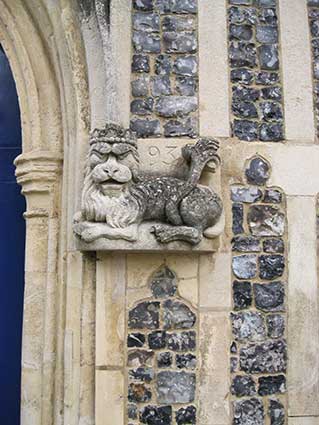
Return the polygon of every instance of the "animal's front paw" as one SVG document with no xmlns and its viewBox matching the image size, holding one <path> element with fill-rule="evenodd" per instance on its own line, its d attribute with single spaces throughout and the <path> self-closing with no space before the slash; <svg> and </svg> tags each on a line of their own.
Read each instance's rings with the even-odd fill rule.
<svg viewBox="0 0 319 425">
<path fill-rule="evenodd" d="M 168 243 L 171 235 L 169 231 L 168 232 L 169 226 L 158 224 L 159 225 L 154 225 L 151 230 L 151 233 L 154 233 L 155 237 L 158 241 L 162 243 Z"/>
</svg>

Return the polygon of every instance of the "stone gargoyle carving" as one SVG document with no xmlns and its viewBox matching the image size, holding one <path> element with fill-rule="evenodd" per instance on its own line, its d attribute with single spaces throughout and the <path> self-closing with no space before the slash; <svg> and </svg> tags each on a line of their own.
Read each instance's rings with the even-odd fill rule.
<svg viewBox="0 0 319 425">
<path fill-rule="evenodd" d="M 182 150 L 182 155 L 189 165 L 189 175 L 184 180 L 170 176 L 152 176 L 139 173 L 139 155 L 135 133 L 113 124 L 108 124 L 104 129 L 95 129 L 91 134 L 89 151 L 83 191 L 81 212 L 76 215 L 74 222 L 74 232 L 83 241 L 88 243 L 100 238 L 115 239 L 122 239 L 133 242 L 139 238 L 139 225 L 146 220 L 151 222 L 150 231 L 159 242 L 164 244 L 173 241 L 185 241 L 194 245 L 199 243 L 203 237 L 213 238 L 221 233 L 220 222 L 223 210 L 221 198 L 209 187 L 198 183 L 204 168 L 207 164 L 214 169 L 218 166 L 220 161 L 217 152 L 219 145 L 216 140 L 208 138 L 199 138 L 195 144 L 186 144 Z"/>
</svg>

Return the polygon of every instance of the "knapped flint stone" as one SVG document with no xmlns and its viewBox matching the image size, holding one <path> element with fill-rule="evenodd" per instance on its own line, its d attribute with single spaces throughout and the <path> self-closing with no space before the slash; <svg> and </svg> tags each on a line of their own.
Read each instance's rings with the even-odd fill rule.
<svg viewBox="0 0 319 425">
<path fill-rule="evenodd" d="M 241 282 L 242 281 L 234 281 L 232 286 L 233 288 L 233 297 L 234 309 L 237 310 L 241 310 L 250 307 L 252 303 L 252 290 L 250 282 L 245 281 Z"/>
<path fill-rule="evenodd" d="M 229 0 L 229 3 L 235 5 L 252 5 L 252 0 Z"/>
<path fill-rule="evenodd" d="M 169 118 L 172 117 L 177 117 L 184 116 L 197 109 L 197 97 L 183 96 L 165 96 L 160 98 L 156 100 L 155 105 L 155 111 L 161 116 Z"/>
<path fill-rule="evenodd" d="M 168 352 L 161 352 L 157 354 L 157 366 L 160 368 L 167 368 L 171 366 L 173 360 L 172 353 Z"/>
<path fill-rule="evenodd" d="M 280 282 L 272 282 L 267 284 L 254 284 L 254 294 L 256 307 L 259 309 L 267 312 L 272 311 L 282 311 L 284 308 L 284 304 L 285 294 L 284 285 Z"/>
<path fill-rule="evenodd" d="M 276 189 L 268 188 L 270 189 L 266 189 L 265 192 L 263 201 L 267 203 L 281 203 L 282 201 L 282 194 L 280 190 Z"/>
<path fill-rule="evenodd" d="M 319 7 L 319 0 L 308 0 L 308 6 Z"/>
<path fill-rule="evenodd" d="M 277 340 L 273 341 L 267 341 L 263 343 L 255 344 L 251 344 L 240 349 L 240 369 L 245 372 L 250 373 L 282 373 L 286 371 L 287 365 L 287 348 L 286 343 L 282 340 Z"/>
<path fill-rule="evenodd" d="M 280 104 L 276 102 L 266 101 L 268 102 L 262 102 L 261 101 L 260 106 L 262 117 L 265 121 L 280 120 L 283 118 L 282 108 Z"/>
<path fill-rule="evenodd" d="M 161 48 L 160 43 L 160 39 L 159 35 L 151 33 L 148 33 L 140 31 L 134 31 L 133 33 L 133 37 L 132 37 L 134 48 L 136 52 L 153 53 L 160 53 Z"/>
<path fill-rule="evenodd" d="M 259 19 L 260 23 L 265 24 L 272 25 L 276 25 L 278 20 L 277 14 L 275 8 L 264 8 L 259 11 Z"/>
<path fill-rule="evenodd" d="M 235 276 L 240 279 L 250 279 L 255 277 L 257 272 L 257 256 L 253 254 L 244 254 L 246 255 L 235 256 L 233 257 L 232 262 L 232 269 Z"/>
<path fill-rule="evenodd" d="M 257 139 L 258 135 L 258 123 L 254 121 L 244 120 L 236 120 L 235 118 L 233 125 L 233 132 L 235 137 L 237 137 L 241 140 L 249 141 L 253 141 Z"/>
<path fill-rule="evenodd" d="M 232 249 L 233 251 L 244 252 L 261 252 L 260 239 L 254 237 L 248 236 L 237 236 L 232 239 Z"/>
<path fill-rule="evenodd" d="M 141 329 L 145 328 L 150 329 L 155 329 L 159 327 L 159 314 L 160 302 L 140 302 L 136 307 L 129 311 L 129 316 L 128 327 L 130 328 Z"/>
<path fill-rule="evenodd" d="M 197 360 L 195 355 L 190 353 L 186 354 L 176 354 L 176 367 L 179 369 L 195 369 L 197 364 Z"/>
<path fill-rule="evenodd" d="M 153 351 L 145 350 L 129 350 L 128 355 L 127 365 L 130 367 L 136 367 L 134 368 L 145 366 L 151 366 L 153 362 L 154 353 Z"/>
<path fill-rule="evenodd" d="M 238 368 L 238 358 L 236 357 L 231 357 L 230 360 L 230 372 L 233 373 L 237 372 Z"/>
<path fill-rule="evenodd" d="M 140 333 L 132 333 L 128 335 L 127 340 L 127 346 L 130 347 L 141 347 L 144 345 L 145 341 L 145 335 L 144 335 Z"/>
<path fill-rule="evenodd" d="M 258 393 L 261 397 L 262 396 L 270 395 L 278 393 L 282 393 L 286 392 L 286 379 L 284 375 L 274 375 L 276 376 L 272 376 L 260 377 L 258 380 Z"/>
<path fill-rule="evenodd" d="M 231 388 L 231 393 L 236 396 L 239 397 L 248 396 L 252 396 L 256 394 L 256 385 L 252 377 L 243 375 L 238 375 L 233 378 Z"/>
<path fill-rule="evenodd" d="M 273 206 L 267 205 L 254 205 L 249 208 L 248 216 L 247 217 L 250 230 L 253 236 L 281 236 L 284 234 L 285 226 L 285 217 L 279 208 Z"/>
<path fill-rule="evenodd" d="M 152 293 L 155 298 L 163 298 L 176 295 L 177 286 L 177 282 L 175 274 L 166 266 L 161 267 L 152 277 L 150 285 Z"/>
<path fill-rule="evenodd" d="M 160 134 L 160 123 L 158 120 L 138 119 L 132 119 L 130 122 L 130 129 L 135 132 L 138 137 L 142 138 L 151 137 L 149 136 L 158 137 Z"/>
<path fill-rule="evenodd" d="M 178 403 L 189 403 L 193 402 L 195 397 L 196 377 L 194 373 L 181 372 L 169 371 L 162 371 L 157 373 L 156 389 L 158 403 L 162 404 L 171 403 L 173 404 Z"/>
<path fill-rule="evenodd" d="M 154 102 L 153 98 L 147 98 L 143 99 L 136 99 L 131 102 L 131 112 L 132 114 L 141 115 L 147 115 L 151 114 L 153 110 L 153 106 Z"/>
<path fill-rule="evenodd" d="M 143 97 L 148 95 L 149 93 L 149 77 L 147 76 L 143 76 L 131 82 L 132 94 L 135 97 Z"/>
<path fill-rule="evenodd" d="M 248 183 L 259 185 L 263 185 L 266 183 L 270 176 L 270 166 L 268 162 L 262 158 L 260 157 L 254 157 L 249 163 L 248 168 L 246 168 L 245 173 L 247 180 Z"/>
<path fill-rule="evenodd" d="M 189 406 L 185 408 L 180 408 L 176 413 L 175 417 L 177 425 L 196 424 L 196 407 L 194 406 Z"/>
<path fill-rule="evenodd" d="M 164 124 L 164 136 L 167 137 L 179 137 L 183 136 L 194 137 L 197 135 L 197 128 L 195 120 L 190 117 L 191 118 L 189 118 L 185 120 L 170 120 Z"/>
<path fill-rule="evenodd" d="M 256 202 L 262 199 L 262 195 L 263 195 L 262 191 L 257 187 L 249 187 L 237 186 L 233 185 L 231 189 L 231 198 L 233 202 L 237 202 L 252 203 Z"/>
<path fill-rule="evenodd" d="M 276 0 L 256 0 L 257 5 L 260 7 L 276 7 Z"/>
<path fill-rule="evenodd" d="M 229 52 L 230 61 L 231 67 L 248 67 L 252 68 L 256 66 L 256 46 L 252 43 L 247 43 L 239 41 L 234 41 L 230 43 Z"/>
<path fill-rule="evenodd" d="M 283 129 L 283 125 L 280 123 L 264 123 L 260 126 L 259 133 L 259 137 L 261 141 L 269 141 L 276 142 L 284 139 Z"/>
<path fill-rule="evenodd" d="M 248 85 L 253 83 L 254 77 L 254 72 L 250 70 L 244 68 L 242 69 L 235 69 L 231 70 L 231 82 L 234 83 L 240 83 Z"/>
<path fill-rule="evenodd" d="M 154 371 L 152 368 L 144 367 L 139 367 L 141 368 L 134 369 L 129 371 L 129 377 L 135 380 L 136 380 L 149 383 L 150 382 L 154 379 Z"/>
<path fill-rule="evenodd" d="M 270 85 L 275 84 L 279 82 L 279 74 L 273 72 L 261 71 L 263 72 L 259 72 L 256 77 L 256 84 L 259 85 Z"/>
<path fill-rule="evenodd" d="M 261 69 L 270 70 L 278 70 L 279 68 L 279 64 L 278 47 L 275 45 L 262 45 L 258 47 L 258 49 L 259 61 Z"/>
<path fill-rule="evenodd" d="M 260 313 L 256 312 L 248 311 L 249 312 L 231 313 L 232 329 L 235 339 L 239 341 L 259 341 L 263 340 L 266 336 L 266 329 L 263 317 Z"/>
<path fill-rule="evenodd" d="M 137 406 L 133 404 L 129 404 L 127 408 L 127 414 L 129 419 L 137 419 L 138 415 L 138 413 Z"/>
<path fill-rule="evenodd" d="M 276 26 L 272 26 L 258 25 L 256 28 L 256 38 L 258 42 L 263 43 L 268 43 L 272 44 L 278 42 L 278 30 Z"/>
<path fill-rule="evenodd" d="M 197 320 L 195 315 L 186 304 L 176 300 L 168 300 L 163 303 L 163 325 L 164 329 L 168 330 L 175 329 L 185 329 L 192 328 Z"/>
<path fill-rule="evenodd" d="M 236 87 L 232 87 L 232 95 L 233 101 L 254 101 L 258 100 L 260 95 L 260 91 L 258 89 L 241 86 L 234 86 Z"/>
<path fill-rule="evenodd" d="M 233 101 L 232 104 L 232 111 L 235 116 L 241 118 L 256 118 L 258 117 L 258 113 L 256 107 L 253 102 Z"/>
<path fill-rule="evenodd" d="M 138 31 L 151 32 L 159 32 L 160 28 L 160 22 L 159 15 L 155 13 L 134 13 L 133 16 L 133 29 Z"/>
<path fill-rule="evenodd" d="M 166 347 L 166 332 L 164 331 L 152 331 L 148 336 L 148 340 L 149 348 L 152 349 L 162 349 Z"/>
<path fill-rule="evenodd" d="M 133 2 L 133 6 L 135 10 L 146 11 L 152 11 L 153 9 L 153 0 L 134 0 Z"/>
<path fill-rule="evenodd" d="M 190 56 L 181 56 L 176 59 L 173 66 L 173 72 L 178 75 L 189 76 L 193 76 L 197 75 L 198 69 L 198 64 L 196 56 L 188 55 Z"/>
<path fill-rule="evenodd" d="M 261 95 L 263 99 L 280 101 L 282 98 L 282 91 L 281 87 L 277 86 L 273 87 L 269 87 L 263 88 L 261 90 Z"/>
<path fill-rule="evenodd" d="M 183 77 L 178 76 L 177 78 L 176 76 L 176 89 L 178 93 L 179 94 L 183 96 L 193 96 L 196 94 L 197 90 L 197 79 L 192 77 L 182 76 Z"/>
<path fill-rule="evenodd" d="M 263 250 L 267 253 L 284 253 L 284 241 L 281 239 L 275 238 L 271 238 L 273 239 L 268 239 L 263 242 Z"/>
<path fill-rule="evenodd" d="M 229 28 L 230 38 L 232 40 L 250 41 L 253 35 L 252 26 L 247 24 L 239 25 L 231 24 Z"/>
<path fill-rule="evenodd" d="M 233 219 L 232 224 L 232 230 L 233 234 L 239 234 L 244 232 L 243 225 L 243 205 L 238 203 L 234 203 L 232 206 L 232 215 Z"/>
<path fill-rule="evenodd" d="M 174 351 L 194 351 L 196 348 L 196 335 L 195 331 L 183 331 L 185 332 L 167 334 L 167 348 Z"/>
<path fill-rule="evenodd" d="M 234 401 L 234 418 L 233 425 L 264 425 L 264 410 L 262 400 L 255 398 L 245 400 L 241 401 Z"/>
<path fill-rule="evenodd" d="M 133 54 L 132 65 L 132 72 L 143 72 L 147 73 L 150 72 L 150 67 L 149 56 L 140 54 L 135 54 L 134 56 Z"/>
<path fill-rule="evenodd" d="M 142 402 L 147 402 L 151 400 L 152 394 L 151 389 L 143 384 L 144 383 L 130 383 L 128 389 L 128 401 L 131 402 L 141 403 Z"/>
<path fill-rule="evenodd" d="M 316 9 L 310 8 L 312 9 L 308 9 L 308 17 L 312 19 L 318 19 L 319 17 L 319 9 L 315 8 Z M 314 41 L 313 39 L 312 42 Z M 318 4 L 319 6 L 319 3 Z"/>
<path fill-rule="evenodd" d="M 257 20 L 257 16 L 256 9 L 254 8 L 244 8 L 233 6 L 228 9 L 228 19 L 230 23 L 235 24 L 242 24 L 244 23 L 255 24 Z"/>
<path fill-rule="evenodd" d="M 237 354 L 238 351 L 237 344 L 235 341 L 233 341 L 230 347 L 230 353 L 235 354 Z"/>
<path fill-rule="evenodd" d="M 281 403 L 277 400 L 270 400 L 269 408 L 268 409 L 268 413 L 270 417 L 270 425 L 284 425 L 285 423 L 285 409 L 282 403 Z"/>
<path fill-rule="evenodd" d="M 141 410 L 140 415 L 140 419 L 141 423 L 149 425 L 171 425 L 172 417 L 172 407 L 170 406 L 160 406 L 162 407 L 154 406 L 146 406 Z"/>
<path fill-rule="evenodd" d="M 194 29 L 195 22 L 193 17 L 186 16 L 166 16 L 163 18 L 162 25 L 163 31 L 189 31 Z"/>
<path fill-rule="evenodd" d="M 156 0 L 156 3 L 157 7 L 161 13 L 167 13 L 188 14 L 195 14 L 197 11 L 197 1 L 195 0 Z"/>
<path fill-rule="evenodd" d="M 153 76 L 152 79 L 152 94 L 153 96 L 170 95 L 171 93 L 171 87 L 170 80 L 169 76 Z"/>
<path fill-rule="evenodd" d="M 265 279 L 269 280 L 280 277 L 283 275 L 285 267 L 285 260 L 284 256 L 275 254 L 273 255 L 264 255 L 260 256 L 258 260 L 259 264 L 259 275 L 261 279 Z"/>
<path fill-rule="evenodd" d="M 166 75 L 170 74 L 172 67 L 171 60 L 170 56 L 166 55 L 158 55 L 155 62 L 155 73 L 158 75 Z"/>
<path fill-rule="evenodd" d="M 283 337 L 285 329 L 285 320 L 284 316 L 277 314 L 273 314 L 271 315 L 267 315 L 266 320 L 268 332 L 268 337 L 271 338 L 279 338 Z"/>
<path fill-rule="evenodd" d="M 164 32 L 162 37 L 165 51 L 167 53 L 192 53 L 196 52 L 197 48 L 197 41 L 195 32 L 188 33 L 184 32 Z"/>
<path fill-rule="evenodd" d="M 313 68 L 314 78 L 318 80 L 319 78 L 319 59 L 316 58 L 313 62 Z"/>
</svg>

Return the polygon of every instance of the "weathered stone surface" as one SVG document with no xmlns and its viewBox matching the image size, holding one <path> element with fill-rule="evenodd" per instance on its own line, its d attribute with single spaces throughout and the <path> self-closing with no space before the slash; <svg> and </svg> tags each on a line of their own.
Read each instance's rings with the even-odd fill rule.
<svg viewBox="0 0 319 425">
<path fill-rule="evenodd" d="M 257 21 L 257 13 L 255 8 L 242 8 L 234 6 L 233 6 L 229 8 L 228 13 L 228 19 L 230 23 L 235 24 L 244 24 L 242 23 L 255 24 Z"/>
<path fill-rule="evenodd" d="M 234 101 L 232 104 L 232 111 L 235 116 L 242 118 L 257 118 L 258 114 L 257 109 L 253 102 L 244 102 Z"/>
<path fill-rule="evenodd" d="M 160 302 L 141 302 L 134 308 L 129 312 L 129 316 L 128 327 L 130 328 L 141 329 L 145 328 L 150 329 L 155 329 L 159 327 L 159 312 Z"/>
<path fill-rule="evenodd" d="M 138 137 L 143 138 L 152 136 L 156 137 L 160 135 L 160 123 L 158 120 L 142 119 L 132 119 L 130 122 L 130 129 L 136 133 Z"/>
<path fill-rule="evenodd" d="M 261 141 L 275 141 L 273 142 L 279 141 L 284 139 L 283 126 L 282 124 L 278 123 L 264 123 L 260 126 L 259 133 L 259 137 Z"/>
<path fill-rule="evenodd" d="M 135 97 L 143 97 L 148 95 L 149 93 L 149 77 L 147 76 L 143 76 L 131 82 L 132 94 Z"/>
<path fill-rule="evenodd" d="M 153 349 L 162 349 L 166 347 L 166 332 L 164 331 L 153 331 L 155 332 L 151 332 L 148 336 L 148 343 L 150 348 Z"/>
<path fill-rule="evenodd" d="M 193 29 L 195 24 L 194 18 L 192 17 L 186 16 L 188 17 L 180 16 L 166 16 L 163 18 L 162 25 L 163 31 L 189 31 Z"/>
<path fill-rule="evenodd" d="M 272 102 L 268 101 L 269 102 L 261 102 L 260 104 L 260 108 L 262 117 L 265 121 L 280 120 L 283 118 L 282 108 L 280 104 L 276 102 Z"/>
<path fill-rule="evenodd" d="M 259 61 L 261 69 L 270 70 L 278 70 L 279 68 L 279 62 L 278 49 L 276 45 L 262 45 L 258 47 L 258 51 Z"/>
<path fill-rule="evenodd" d="M 230 348 L 230 352 L 233 354 L 237 354 L 238 350 L 237 343 L 234 341 L 233 341 Z"/>
<path fill-rule="evenodd" d="M 153 9 L 153 0 L 133 0 L 133 5 L 134 9 L 144 11 L 152 11 Z"/>
<path fill-rule="evenodd" d="M 186 354 L 176 354 L 176 364 L 177 368 L 182 369 L 195 369 L 197 364 L 197 360 L 195 355 L 190 353 Z"/>
<path fill-rule="evenodd" d="M 281 236 L 284 234 L 285 226 L 285 217 L 283 213 L 276 207 L 265 205 L 255 205 L 250 207 L 247 218 L 250 230 L 254 236 Z"/>
<path fill-rule="evenodd" d="M 198 82 L 197 84 L 197 79 L 192 77 L 186 77 L 188 76 L 182 77 L 178 76 L 177 78 L 176 76 L 176 89 L 179 94 L 183 96 L 193 96 L 196 94 L 197 90 Z"/>
<path fill-rule="evenodd" d="M 131 110 L 132 114 L 141 115 L 149 115 L 151 114 L 153 110 L 153 106 L 154 102 L 152 98 L 148 98 L 144 99 L 136 99 L 131 102 Z"/>
<path fill-rule="evenodd" d="M 247 254 L 245 255 L 237 256 L 233 257 L 232 262 L 232 268 L 233 272 L 237 278 L 242 279 L 250 279 L 255 277 L 257 273 L 257 256 L 253 254 Z"/>
<path fill-rule="evenodd" d="M 273 341 L 268 341 L 258 344 L 252 344 L 246 347 L 241 348 L 240 353 L 240 366 L 241 370 L 250 373 L 276 373 L 285 372 L 287 365 L 287 350 L 286 343 L 281 340 L 277 340 Z"/>
<path fill-rule="evenodd" d="M 151 366 L 153 362 L 154 353 L 153 351 L 143 350 L 130 350 L 128 353 L 128 358 L 127 365 L 130 367 L 139 367 L 146 366 Z"/>
<path fill-rule="evenodd" d="M 262 7 L 276 7 L 276 0 L 256 0 L 256 2 L 257 6 Z"/>
<path fill-rule="evenodd" d="M 151 399 L 152 395 L 151 389 L 143 384 L 141 383 L 130 383 L 128 389 L 128 401 L 131 402 L 141 403 L 142 402 L 147 402 Z"/>
<path fill-rule="evenodd" d="M 261 310 L 266 311 L 282 311 L 284 308 L 284 304 L 285 294 L 284 285 L 280 282 L 273 282 L 266 284 L 254 284 L 254 294 L 256 307 Z"/>
<path fill-rule="evenodd" d="M 256 398 L 252 398 L 247 400 L 239 401 L 234 402 L 234 418 L 233 425 L 264 425 L 264 411 L 263 404 L 261 400 Z"/>
<path fill-rule="evenodd" d="M 167 368 L 171 366 L 173 361 L 173 358 L 172 353 L 168 352 L 161 352 L 157 354 L 157 366 L 160 368 Z"/>
<path fill-rule="evenodd" d="M 232 206 L 232 218 L 233 216 L 232 228 L 233 234 L 239 234 L 244 232 L 243 225 L 243 205 L 238 203 L 234 203 Z"/>
<path fill-rule="evenodd" d="M 176 300 L 166 300 L 163 305 L 163 319 L 162 317 L 164 329 L 168 330 L 175 329 L 183 329 L 192 328 L 197 320 L 195 315 L 186 304 Z"/>
<path fill-rule="evenodd" d="M 155 110 L 160 116 L 167 117 L 176 117 L 183 116 L 192 112 L 197 109 L 197 98 L 188 96 L 167 96 L 165 97 L 161 97 L 156 101 L 155 106 Z"/>
<path fill-rule="evenodd" d="M 263 255 L 258 258 L 259 264 L 259 275 L 261 279 L 265 279 L 269 280 L 280 277 L 283 275 L 285 267 L 285 261 L 284 256 L 275 254 L 273 255 Z"/>
<path fill-rule="evenodd" d="M 270 417 L 270 425 L 284 425 L 285 423 L 285 409 L 282 403 L 281 403 L 277 400 L 270 400 L 268 411 L 268 413 Z"/>
<path fill-rule="evenodd" d="M 155 62 L 155 73 L 158 75 L 166 75 L 170 74 L 172 67 L 171 59 L 170 56 L 161 54 L 163 55 L 158 55 Z"/>
<path fill-rule="evenodd" d="M 196 424 L 196 407 L 194 406 L 189 406 L 185 408 L 180 408 L 176 413 L 175 417 L 177 425 Z"/>
<path fill-rule="evenodd" d="M 153 53 L 160 53 L 161 48 L 160 43 L 160 39 L 159 35 L 151 33 L 150 34 L 145 32 L 139 31 L 134 31 L 133 33 L 133 37 L 132 37 L 134 48 L 136 52 Z"/>
<path fill-rule="evenodd" d="M 279 74 L 273 72 L 261 71 L 263 72 L 259 72 L 256 77 L 256 84 L 259 85 L 271 85 L 279 82 Z"/>
<path fill-rule="evenodd" d="M 229 0 L 230 5 L 231 4 L 238 5 L 252 5 L 253 1 L 254 0 Z"/>
<path fill-rule="evenodd" d="M 185 332 L 167 334 L 167 348 L 174 351 L 192 351 L 197 348 L 196 347 L 196 335 L 195 331 L 183 331 Z"/>
<path fill-rule="evenodd" d="M 146 406 L 141 410 L 140 415 L 140 419 L 141 423 L 149 425 L 170 425 L 172 420 L 172 410 L 171 406 L 163 406 L 159 407 L 155 406 Z"/>
<path fill-rule="evenodd" d="M 178 137 L 182 136 L 195 137 L 197 133 L 197 129 L 195 120 L 190 117 L 185 120 L 169 120 L 164 126 L 164 136 L 167 137 Z"/>
<path fill-rule="evenodd" d="M 276 376 L 272 376 L 260 377 L 258 380 L 258 394 L 261 396 L 270 395 L 278 393 L 282 393 L 286 392 L 286 379 L 284 375 L 274 375 Z"/>
<path fill-rule="evenodd" d="M 155 13 L 134 13 L 133 16 L 133 29 L 138 31 L 151 32 L 159 32 L 160 28 L 160 22 L 159 15 Z"/>
<path fill-rule="evenodd" d="M 275 8 L 264 8 L 259 11 L 259 22 L 263 24 L 274 25 L 276 25 L 278 21 L 278 17 Z"/>
<path fill-rule="evenodd" d="M 150 71 L 150 67 L 149 56 L 144 55 L 140 54 L 135 54 L 134 56 L 133 54 L 132 65 L 132 72 L 144 72 L 148 73 Z"/>
<path fill-rule="evenodd" d="M 253 35 L 252 25 L 246 25 L 248 24 L 239 25 L 231 24 L 229 28 L 230 39 L 233 40 L 250 41 Z"/>
<path fill-rule="evenodd" d="M 127 408 L 127 414 L 129 419 L 133 419 L 133 420 L 138 418 L 138 413 L 137 406 L 133 404 L 129 404 Z"/>
<path fill-rule="evenodd" d="M 238 363 L 239 365 L 238 358 L 236 357 L 231 357 L 230 360 L 230 369 L 231 373 L 234 373 L 238 371 Z"/>
<path fill-rule="evenodd" d="M 272 44 L 278 42 L 278 30 L 276 26 L 257 25 L 256 30 L 256 38 L 258 42 L 263 43 L 268 43 Z"/>
<path fill-rule="evenodd" d="M 281 87 L 277 86 L 273 87 L 269 87 L 263 88 L 261 90 L 261 95 L 263 99 L 281 101 L 282 99 L 282 91 Z"/>
<path fill-rule="evenodd" d="M 177 283 L 175 274 L 166 266 L 163 266 L 160 270 L 156 272 L 152 278 L 150 286 L 154 297 L 159 298 L 163 298 L 173 296 L 176 294 L 177 287 Z"/>
<path fill-rule="evenodd" d="M 262 192 L 259 188 L 255 187 L 251 187 L 235 186 L 233 185 L 231 189 L 231 198 L 233 202 L 237 202 L 252 203 L 259 201 L 262 197 Z"/>
<path fill-rule="evenodd" d="M 157 398 L 158 402 L 162 404 L 169 403 L 175 404 L 176 403 L 189 403 L 193 401 L 195 397 L 196 377 L 194 373 L 181 372 L 167 371 L 162 371 L 158 373 L 156 382 Z"/>
<path fill-rule="evenodd" d="M 244 375 L 237 375 L 233 378 L 231 386 L 231 393 L 236 396 L 239 397 L 248 396 L 252 396 L 256 394 L 256 386 L 255 382 L 252 377 Z"/>
<path fill-rule="evenodd" d="M 177 57 L 174 63 L 173 68 L 173 72 L 178 75 L 189 76 L 193 76 L 197 75 L 198 69 L 198 64 L 197 57 L 192 55 L 187 55 L 189 56 L 183 56 Z"/>
<path fill-rule="evenodd" d="M 234 309 L 237 310 L 241 310 L 250 307 L 252 303 L 252 290 L 250 282 L 244 281 L 234 281 L 233 284 L 233 297 Z"/>
<path fill-rule="evenodd" d="M 234 41 L 230 43 L 229 52 L 230 61 L 231 67 L 250 67 L 252 68 L 256 66 L 256 46 L 252 43 L 246 43 L 239 41 Z"/>
<path fill-rule="evenodd" d="M 232 87 L 232 94 L 233 100 L 240 101 L 254 101 L 258 100 L 260 95 L 260 91 L 257 89 L 243 86 L 239 85 L 241 86 L 236 86 Z"/>
<path fill-rule="evenodd" d="M 241 83 L 247 85 L 251 84 L 253 82 L 254 78 L 254 72 L 248 69 L 243 69 L 245 68 L 241 69 L 235 69 L 231 70 L 231 82 L 234 83 Z"/>
<path fill-rule="evenodd" d="M 233 251 L 244 252 L 261 252 L 260 239 L 250 236 L 237 236 L 232 239 L 232 249 Z"/>
<path fill-rule="evenodd" d="M 260 313 L 256 312 L 248 311 L 249 312 L 231 313 L 231 317 L 233 334 L 237 340 L 242 341 L 259 341 L 263 340 L 266 336 L 266 329 L 263 317 Z"/>
<path fill-rule="evenodd" d="M 164 48 L 166 53 L 192 53 L 196 52 L 197 48 L 197 43 L 196 34 L 193 32 L 188 33 L 184 32 L 163 32 L 163 40 Z"/>
<path fill-rule="evenodd" d="M 268 188 L 270 189 L 266 189 L 265 192 L 263 201 L 267 203 L 281 203 L 282 201 L 282 193 L 280 190 L 276 189 Z"/>
<path fill-rule="evenodd" d="M 145 341 L 145 335 L 144 335 L 140 333 L 132 333 L 128 335 L 127 340 L 127 346 L 130 347 L 141 347 L 144 345 Z"/>
<path fill-rule="evenodd" d="M 141 367 L 139 368 L 130 370 L 129 373 L 129 377 L 132 379 L 149 383 L 150 382 L 154 379 L 154 371 L 152 368 L 146 367 Z"/>
<path fill-rule="evenodd" d="M 267 315 L 266 320 L 267 327 L 268 333 L 268 337 L 273 338 L 280 338 L 284 336 L 285 328 L 285 319 L 283 315 L 275 314 L 270 314 L 272 315 Z"/>
<path fill-rule="evenodd" d="M 253 141 L 257 139 L 258 135 L 258 123 L 254 121 L 244 120 L 239 120 L 235 119 L 233 125 L 233 130 L 234 136 L 239 138 L 241 140 L 249 141 Z"/>
<path fill-rule="evenodd" d="M 153 96 L 170 95 L 171 93 L 171 85 L 170 78 L 167 76 L 155 76 L 153 77 L 152 78 L 152 94 Z"/>
<path fill-rule="evenodd" d="M 167 13 L 188 14 L 195 14 L 197 11 L 197 1 L 195 0 L 156 0 L 156 5 L 158 9 L 159 9 L 161 13 Z"/>
<path fill-rule="evenodd" d="M 262 158 L 260 157 L 255 157 L 249 162 L 248 167 L 247 169 L 246 167 L 245 173 L 248 183 L 259 185 L 263 185 L 266 183 L 270 176 L 270 166 L 268 162 Z"/>
</svg>

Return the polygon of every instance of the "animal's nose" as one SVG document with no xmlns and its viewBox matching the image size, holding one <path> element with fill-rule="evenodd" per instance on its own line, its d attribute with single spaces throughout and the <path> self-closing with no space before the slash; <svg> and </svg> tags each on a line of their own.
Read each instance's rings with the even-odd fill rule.
<svg viewBox="0 0 319 425">
<path fill-rule="evenodd" d="M 105 173 L 106 172 L 111 176 L 118 172 L 119 171 L 119 167 L 117 162 L 115 158 L 112 156 L 110 156 L 104 165 L 103 169 L 104 169 Z"/>
</svg>

